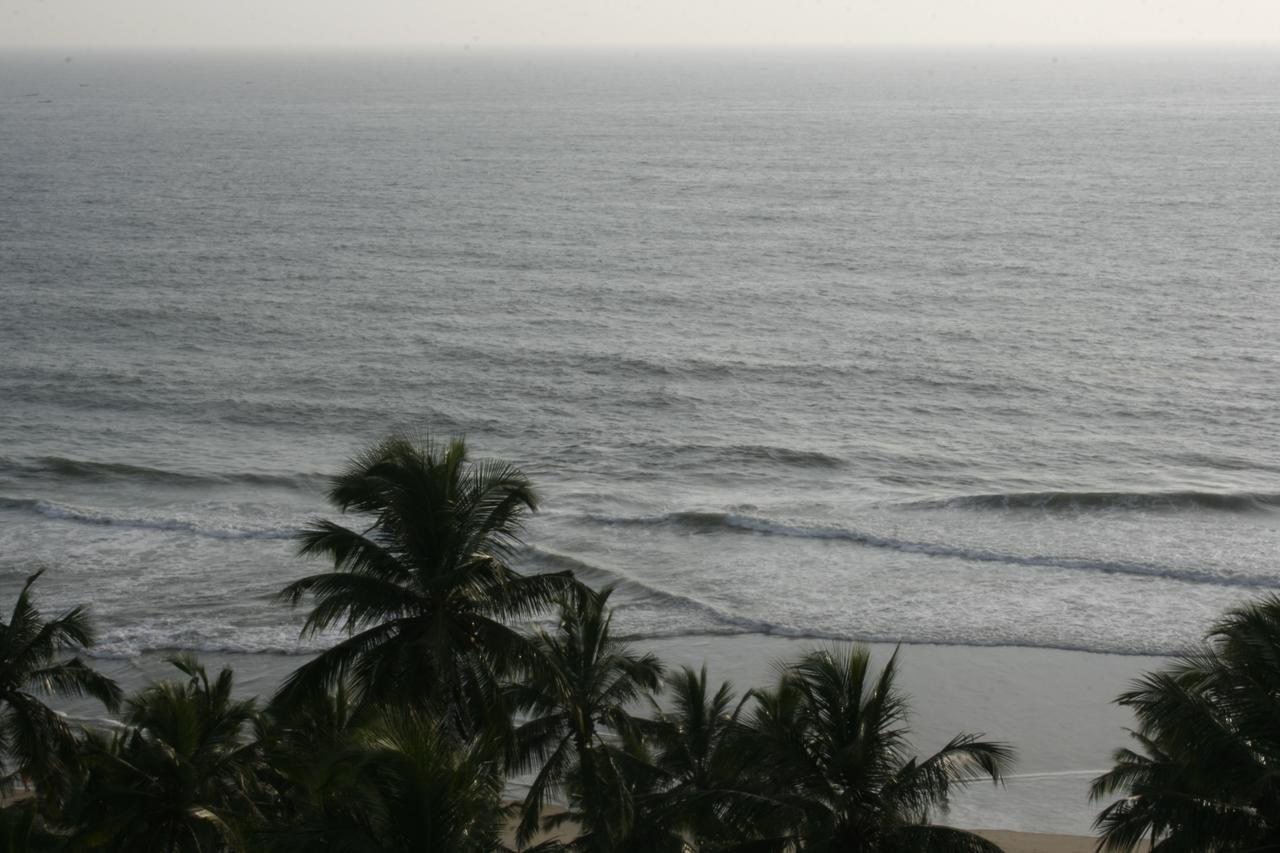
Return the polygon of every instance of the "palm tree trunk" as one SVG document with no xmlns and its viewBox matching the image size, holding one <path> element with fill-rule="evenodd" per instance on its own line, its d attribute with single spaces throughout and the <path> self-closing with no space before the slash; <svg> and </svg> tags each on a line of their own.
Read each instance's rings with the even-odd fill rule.
<svg viewBox="0 0 1280 853">
<path fill-rule="evenodd" d="M 581 790 L 584 819 L 584 828 L 591 832 L 594 837 L 593 847 L 600 851 L 607 851 L 611 845 L 611 828 L 605 814 L 604 803 L 600 795 L 600 789 L 594 754 L 591 745 L 594 731 L 575 731 L 575 745 L 579 758 L 579 783 Z"/>
</svg>

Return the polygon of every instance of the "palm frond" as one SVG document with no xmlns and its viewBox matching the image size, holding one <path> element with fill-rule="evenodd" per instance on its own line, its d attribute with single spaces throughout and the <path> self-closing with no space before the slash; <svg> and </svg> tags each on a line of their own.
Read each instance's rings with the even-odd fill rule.
<svg viewBox="0 0 1280 853">
<path fill-rule="evenodd" d="M 40 685 L 44 692 L 62 696 L 90 696 L 100 701 L 111 712 L 118 710 L 124 693 L 115 681 L 84 664 L 77 657 L 72 659 L 31 671 L 28 676 L 28 683 Z"/>
</svg>

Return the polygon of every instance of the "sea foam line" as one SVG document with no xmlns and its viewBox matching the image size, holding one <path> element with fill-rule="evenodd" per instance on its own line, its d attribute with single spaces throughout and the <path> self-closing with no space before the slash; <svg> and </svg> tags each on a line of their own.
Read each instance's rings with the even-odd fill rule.
<svg viewBox="0 0 1280 853">
<path fill-rule="evenodd" d="M 1180 649 L 1147 647 L 1131 648 L 1094 642 L 1076 642 L 1012 636 L 973 638 L 927 632 L 914 634 L 801 627 L 734 615 L 695 598 L 659 589 L 623 574 L 558 552 L 527 545 L 519 554 L 517 566 L 523 570 L 572 571 L 576 577 L 594 588 L 612 584 L 620 595 L 612 602 L 624 618 L 616 633 L 620 639 L 639 642 L 692 637 L 725 637 L 755 635 L 820 642 L 858 642 L 913 645 L 938 645 L 972 647 L 1025 647 L 1126 655 L 1174 655 Z M 280 625 L 265 636 L 253 637 L 254 631 L 238 631 L 239 639 L 210 637 L 228 626 L 220 622 L 177 629 L 173 626 L 120 626 L 106 632 L 101 642 L 88 656 L 101 659 L 130 660 L 143 655 L 185 650 L 203 654 L 252 654 L 291 658 L 313 655 L 339 641 L 340 633 L 318 637 L 302 637 L 283 617 Z M 639 605 L 689 613 L 691 621 L 661 629 L 626 630 L 625 615 L 629 607 Z"/>
<path fill-rule="evenodd" d="M 182 518 L 116 515 L 111 513 L 41 499 L 0 497 L 0 509 L 25 511 L 54 520 L 97 526 L 184 533 L 215 539 L 232 540 L 282 540 L 294 538 L 298 528 L 264 527 L 224 527 L 210 526 Z"/>
</svg>

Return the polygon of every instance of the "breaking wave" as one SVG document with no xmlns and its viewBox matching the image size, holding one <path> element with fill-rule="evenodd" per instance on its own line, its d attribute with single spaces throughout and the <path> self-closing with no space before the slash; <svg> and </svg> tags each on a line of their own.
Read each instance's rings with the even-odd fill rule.
<svg viewBox="0 0 1280 853">
<path fill-rule="evenodd" d="M 911 502 L 905 505 L 910 508 L 925 509 L 1006 510 L 1011 511 L 1028 510 L 1078 512 L 1131 510 L 1154 512 L 1171 512 L 1193 510 L 1203 510 L 1230 513 L 1272 512 L 1280 509 L 1280 493 L 1175 491 L 1159 492 L 1100 492 L 1047 491 L 1036 492 L 970 495 Z"/>
<path fill-rule="evenodd" d="M 522 569 L 543 571 L 571 571 L 577 579 L 594 588 L 612 586 L 623 598 L 615 603 L 623 613 L 628 606 L 652 606 L 702 617 L 706 620 L 698 627 L 685 624 L 670 632 L 669 636 L 684 636 L 700 634 L 730 635 L 746 633 L 828 640 L 853 640 L 859 638 L 846 634 L 799 628 L 729 614 L 712 605 L 693 598 L 665 591 L 601 567 L 590 564 L 570 556 L 534 546 L 526 546 L 521 553 Z M 631 639 L 667 636 L 664 632 L 645 631 L 629 635 Z"/>
<path fill-rule="evenodd" d="M 81 507 L 41 499 L 0 497 L 0 510 L 25 511 L 51 519 L 89 525 L 185 533 L 215 539 L 238 540 L 281 540 L 293 538 L 297 532 L 297 527 L 269 527 L 235 524 L 218 524 L 190 518 L 117 514 L 97 509 Z"/>
<path fill-rule="evenodd" d="M 723 512 L 685 511 L 653 516 L 622 517 L 595 515 L 584 516 L 591 523 L 606 525 L 669 527 L 693 533 L 725 532 L 820 540 L 837 540 L 868 547 L 934 557 L 1080 571 L 1146 576 L 1199 584 L 1248 587 L 1276 587 L 1280 579 L 1274 576 L 1224 573 L 1180 568 L 1160 564 L 1120 560 L 1107 560 L 1059 555 L 1021 554 L 969 546 L 911 540 L 843 527 L 796 525 L 755 517 Z"/>
<path fill-rule="evenodd" d="M 709 461 L 720 463 L 761 463 L 808 468 L 828 468 L 835 469 L 845 467 L 846 463 L 843 459 L 823 452 L 775 446 L 750 444 L 723 446 L 688 446 L 689 451 L 705 454 L 710 457 Z"/>
<path fill-rule="evenodd" d="M 528 545 L 520 557 L 525 570 L 572 571 L 577 578 L 596 588 L 612 584 L 620 596 L 611 601 L 622 622 L 617 633 L 621 638 L 631 640 L 658 640 L 679 637 L 757 635 L 824 642 L 853 642 L 927 644 L 975 647 L 1019 646 L 1115 654 L 1176 654 L 1180 649 L 1153 645 L 1134 647 L 1106 642 L 1104 637 L 1075 642 L 1058 638 L 1048 641 L 1026 636 L 973 637 L 933 631 L 920 632 L 843 631 L 811 626 L 801 627 L 729 614 L 708 603 L 659 589 L 621 574 L 563 554 Z M 638 606 L 682 613 L 686 618 L 667 626 L 648 625 L 638 630 L 627 630 L 625 618 L 629 609 Z"/>
<path fill-rule="evenodd" d="M 123 463 L 79 460 L 55 456 L 46 456 L 24 461 L 0 458 L 0 477 L 23 480 L 51 480 L 89 482 L 124 482 L 142 484 L 195 487 L 236 484 L 306 489 L 321 488 L 327 481 L 327 476 L 318 473 L 280 474 L 249 472 L 232 472 L 208 474 L 198 474 Z"/>
</svg>

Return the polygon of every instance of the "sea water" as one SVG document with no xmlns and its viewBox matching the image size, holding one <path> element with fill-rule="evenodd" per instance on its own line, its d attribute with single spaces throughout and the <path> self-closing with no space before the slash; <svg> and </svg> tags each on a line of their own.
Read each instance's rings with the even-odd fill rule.
<svg viewBox="0 0 1280 853">
<path fill-rule="evenodd" d="M 943 51 L 441 51 L 419 54 L 12 54 L 0 56 L 0 601 L 39 567 L 44 605 L 92 604 L 105 659 L 173 648 L 286 656 L 323 647 L 332 637 L 299 638 L 300 616 L 273 598 L 284 583 L 322 567 L 295 558 L 294 530 L 328 509 L 324 481 L 351 455 L 392 431 L 467 439 L 475 455 L 507 458 L 529 471 L 543 498 L 518 561 L 525 570 L 575 569 L 592 584 L 617 583 L 618 630 L 637 639 L 744 634 L 1165 655 L 1189 647 L 1225 608 L 1276 589 L 1280 574 L 1280 61 L 1274 52 L 975 49 Z"/>
</svg>

